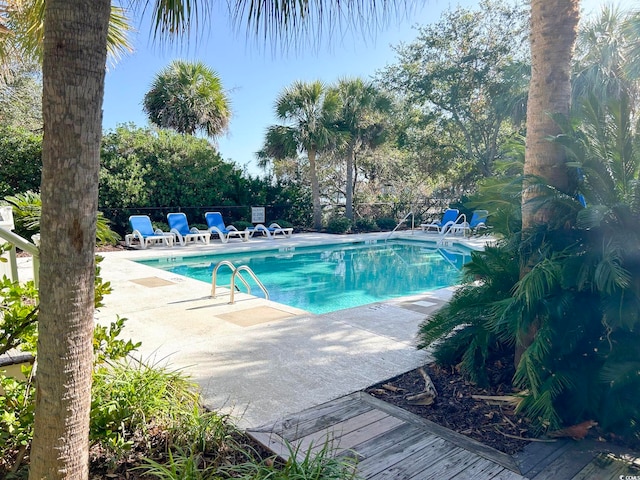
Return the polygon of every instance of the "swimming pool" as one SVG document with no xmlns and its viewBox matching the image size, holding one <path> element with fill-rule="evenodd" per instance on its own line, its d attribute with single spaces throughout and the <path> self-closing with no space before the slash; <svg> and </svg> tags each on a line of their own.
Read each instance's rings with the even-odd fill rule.
<svg viewBox="0 0 640 480">
<path fill-rule="evenodd" d="M 231 261 L 235 266 L 248 265 L 268 289 L 271 300 L 318 314 L 421 293 L 457 284 L 460 279 L 460 267 L 470 259 L 470 250 L 462 248 L 437 249 L 435 245 L 422 242 L 391 241 L 374 244 L 357 243 L 311 247 L 285 247 L 278 250 L 163 258 L 138 261 L 143 264 L 206 282 L 211 283 L 213 270 L 216 264 L 223 260 Z M 230 269 L 223 267 L 218 270 L 217 286 L 229 286 L 231 274 Z M 263 295 L 247 275 L 242 275 L 252 286 L 251 294 Z M 244 290 L 243 283 L 236 281 L 236 285 Z"/>
</svg>

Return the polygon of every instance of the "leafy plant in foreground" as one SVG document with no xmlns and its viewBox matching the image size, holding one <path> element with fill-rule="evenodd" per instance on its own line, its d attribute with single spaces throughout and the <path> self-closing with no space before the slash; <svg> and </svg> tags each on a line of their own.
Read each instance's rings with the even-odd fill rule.
<svg viewBox="0 0 640 480">
<path fill-rule="evenodd" d="M 303 452 L 299 448 L 287 443 L 288 454 L 289 458 L 283 465 L 270 459 L 258 463 L 250 462 L 222 470 L 229 472 L 233 478 L 240 478 L 244 480 L 305 480 L 309 479 L 320 480 L 354 480 L 358 478 L 356 472 L 356 461 L 348 456 L 335 458 L 332 444 L 328 440 L 318 449 L 315 445 L 311 445 Z"/>
<path fill-rule="evenodd" d="M 483 252 L 473 252 L 469 263 L 463 267 L 465 283 L 454 295 L 450 302 L 419 327 L 419 348 L 426 348 L 433 345 L 435 358 L 439 364 L 452 366 L 458 365 L 462 373 L 478 385 L 486 385 L 489 381 L 486 368 L 491 359 L 504 357 L 509 350 L 513 350 L 514 338 L 513 328 L 504 328 L 503 317 L 499 314 L 510 297 L 519 275 L 519 261 L 516 253 L 506 248 L 489 247 Z"/>
</svg>

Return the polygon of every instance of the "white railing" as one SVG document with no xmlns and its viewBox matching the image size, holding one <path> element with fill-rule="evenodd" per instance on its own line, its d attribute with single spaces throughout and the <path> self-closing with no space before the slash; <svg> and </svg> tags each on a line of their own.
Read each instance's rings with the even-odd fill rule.
<svg viewBox="0 0 640 480">
<path fill-rule="evenodd" d="M 39 285 L 39 250 L 37 246 L 13 232 L 0 226 L 0 239 L 4 240 L 11 245 L 11 247 L 8 253 L 11 274 L 10 279 L 13 281 L 19 281 L 18 272 L 16 247 L 32 255 L 33 276 L 36 287 Z"/>
<path fill-rule="evenodd" d="M 396 231 L 401 225 L 405 223 L 409 216 L 411 216 L 412 220 L 411 221 L 411 232 L 413 235 L 415 219 L 413 211 L 409 211 L 396 226 L 389 234 L 385 239 L 385 241 L 389 239 Z"/>
<path fill-rule="evenodd" d="M 231 282 L 229 286 L 230 292 L 230 304 L 234 304 L 234 296 L 236 288 L 235 283 L 236 277 L 244 284 L 247 289 L 247 293 L 250 294 L 251 290 L 250 284 L 245 280 L 239 272 L 245 271 L 244 272 L 248 273 L 265 295 L 265 299 L 269 300 L 269 294 L 266 288 L 253 271 L 248 266 L 244 265 L 237 267 L 231 262 L 226 260 L 224 260 L 215 265 L 212 275 L 212 286 L 211 295 L 214 299 L 216 296 L 216 291 L 217 275 L 218 271 L 222 266 L 226 266 L 230 268 L 232 273 Z"/>
</svg>

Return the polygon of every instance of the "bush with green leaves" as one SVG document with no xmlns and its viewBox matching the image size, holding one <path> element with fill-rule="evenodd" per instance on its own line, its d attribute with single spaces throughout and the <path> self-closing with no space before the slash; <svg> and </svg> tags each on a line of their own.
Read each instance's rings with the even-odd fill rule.
<svg viewBox="0 0 640 480">
<path fill-rule="evenodd" d="M 506 365 L 507 379 L 513 374 L 512 384 L 524 397 L 519 407 L 541 432 L 575 424 L 587 420 L 596 420 L 604 430 L 640 440 L 640 402 L 637 397 L 640 386 L 640 290 L 640 267 L 638 246 L 625 249 L 610 237 L 602 243 L 604 231 L 591 227 L 569 241 L 565 232 L 544 232 L 544 242 L 536 242 L 536 264 L 519 280 L 519 269 L 529 256 L 508 245 L 473 254 L 471 262 L 465 266 L 467 282 L 454 296 L 450 303 L 420 327 L 420 348 L 434 345 L 434 356 L 439 363 L 456 366 L 471 380 L 479 384 L 487 384 L 486 366 L 498 360 Z M 532 342 L 524 351 L 513 373 L 504 358 L 513 358 L 520 332 L 536 329 Z M 630 243 L 640 242 L 640 226 L 632 234 L 626 231 Z M 565 244 L 565 249 L 551 244 Z"/>
<path fill-rule="evenodd" d="M 396 226 L 398 222 L 394 219 L 389 217 L 383 217 L 381 218 L 377 218 L 375 221 L 376 225 L 378 226 L 380 230 L 385 231 L 389 231 L 393 230 Z"/>
<path fill-rule="evenodd" d="M 11 471 L 16 472 L 20 468 L 32 437 L 35 387 L 32 374 L 33 365 L 28 364 L 22 367 L 23 379 L 0 375 L 0 421 L 0 473 Z M 38 293 L 32 281 L 22 284 L 11 281 L 5 277 L 0 282 L 0 354 L 13 350 L 36 355 L 37 335 Z M 118 339 L 124 327 L 124 319 L 119 318 L 108 327 L 99 325 L 94 329 L 94 352 L 96 366 L 122 359 L 141 345 Z M 102 259 L 96 257 L 95 299 L 96 308 L 101 307 L 104 296 L 111 291 L 110 284 L 101 278 L 99 265 Z"/>
<path fill-rule="evenodd" d="M 496 318 L 496 311 L 511 298 L 513 287 L 518 282 L 519 272 L 519 261 L 517 253 L 505 248 L 487 247 L 484 252 L 472 252 L 470 262 L 463 267 L 465 283 L 455 293 L 451 300 L 431 318 L 421 325 L 419 331 L 419 349 L 434 345 L 434 355 L 438 364 L 450 366 L 457 366 L 462 374 L 478 385 L 485 386 L 489 383 L 486 366 L 491 362 L 513 354 L 513 331 L 503 329 Z"/>
<path fill-rule="evenodd" d="M 31 190 L 38 191 L 40 187 L 40 181 L 42 166 L 42 135 L 34 133 L 22 128 L 14 127 L 0 126 L 0 173 L 0 198 Z"/>
<path fill-rule="evenodd" d="M 377 231 L 380 229 L 374 219 L 368 218 L 360 218 L 355 221 L 353 226 L 353 230 L 358 233 L 363 233 Z"/>
<path fill-rule="evenodd" d="M 352 227 L 352 223 L 351 220 L 345 217 L 336 216 L 329 219 L 326 228 L 327 232 L 334 234 L 342 234 L 349 233 Z"/>
<path fill-rule="evenodd" d="M 248 200 L 242 171 L 233 164 L 224 161 L 215 148 L 205 139 L 187 135 L 182 135 L 172 131 L 137 127 L 130 125 L 121 125 L 104 135 L 102 142 L 99 201 L 100 208 L 109 210 L 118 229 L 124 229 L 127 224 L 128 214 L 121 215 L 117 213 L 124 209 L 148 207 L 193 207 L 248 204 Z"/>
<path fill-rule="evenodd" d="M 33 365 L 22 366 L 22 373 L 25 380 L 16 378 L 0 375 L 0 408 L 0 473 L 11 471 L 15 472 L 19 470 L 29 446 L 33 433 L 33 428 L 35 397 L 35 390 L 34 379 L 32 375 Z M 124 319 L 119 319 L 107 328 L 98 326 L 95 331 L 94 342 L 94 351 L 96 367 L 112 362 L 116 362 L 121 358 L 128 355 L 140 345 L 129 341 L 118 339 L 124 325 Z M 19 348 L 35 352 L 35 340 L 31 337 L 25 335 L 25 342 L 19 344 Z M 109 443 L 105 441 L 105 446 L 112 447 Z"/>
<path fill-rule="evenodd" d="M 447 306 L 420 329 L 421 347 L 433 345 L 438 362 L 456 365 L 473 381 L 486 383 L 485 366 L 509 349 L 513 359 L 520 338 L 530 337 L 532 342 L 524 347 L 512 378 L 512 385 L 523 393 L 520 408 L 541 432 L 594 419 L 603 430 L 640 441 L 640 339 L 640 224 L 637 220 L 640 210 L 633 194 L 640 165 L 638 157 L 610 155 L 608 167 L 598 154 L 610 147 L 589 145 L 592 140 L 565 124 L 566 133 L 558 138 L 572 159 L 570 168 L 580 168 L 580 190 L 586 199 L 586 208 L 582 205 L 574 192 L 567 194 L 541 184 L 535 187 L 545 194 L 538 198 L 535 208 L 554 212 L 546 227 L 527 234 L 509 232 L 515 222 L 503 221 L 505 238 L 500 247 L 472 255 L 472 263 L 465 267 L 468 281 Z M 509 189 L 499 188 L 500 196 L 497 202 L 505 212 L 516 208 L 504 194 Z M 623 168 L 614 164 L 625 158 L 629 163 Z"/>
<path fill-rule="evenodd" d="M 198 398 L 194 385 L 178 372 L 173 372 L 158 366 L 150 366 L 135 360 L 104 363 L 95 369 L 92 391 L 92 404 L 90 418 L 90 437 L 93 442 L 98 441 L 116 453 L 120 453 L 130 448 L 136 439 L 150 437 L 149 429 L 170 430 L 180 424 L 181 416 L 192 413 L 198 405 Z"/>
<path fill-rule="evenodd" d="M 21 285 L 5 277 L 0 280 L 0 355 L 19 347 L 24 352 L 35 352 L 37 336 L 37 315 L 38 311 L 37 300 L 37 290 L 32 280 Z"/>
</svg>

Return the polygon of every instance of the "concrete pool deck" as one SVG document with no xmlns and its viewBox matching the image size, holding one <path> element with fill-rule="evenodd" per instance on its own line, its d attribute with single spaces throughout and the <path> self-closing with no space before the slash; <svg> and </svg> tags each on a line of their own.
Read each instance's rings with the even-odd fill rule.
<svg viewBox="0 0 640 480">
<path fill-rule="evenodd" d="M 248 242 L 232 241 L 225 245 L 216 240 L 208 245 L 168 248 L 164 247 L 103 253 L 102 277 L 111 283 L 113 290 L 96 316 L 99 323 L 108 324 L 119 316 L 128 318 L 122 338 L 143 342 L 137 354 L 145 361 L 185 372 L 199 385 L 206 406 L 232 415 L 240 428 L 255 427 L 269 423 L 288 415 L 359 390 L 417 367 L 430 361 L 429 353 L 415 349 L 415 337 L 418 326 L 427 316 L 450 298 L 453 289 L 449 288 L 409 297 L 318 315 L 244 294 L 236 294 L 236 304 L 229 305 L 228 291 L 214 299 L 210 295 L 211 285 L 131 261 L 145 258 L 176 257 L 212 253 L 245 251 L 386 239 L 390 234 L 337 235 L 305 233 L 286 239 L 253 238 Z M 438 240 L 438 235 L 416 231 L 395 233 L 393 239 Z M 464 240 L 465 244 L 477 247 L 487 242 L 488 236 Z"/>
</svg>

